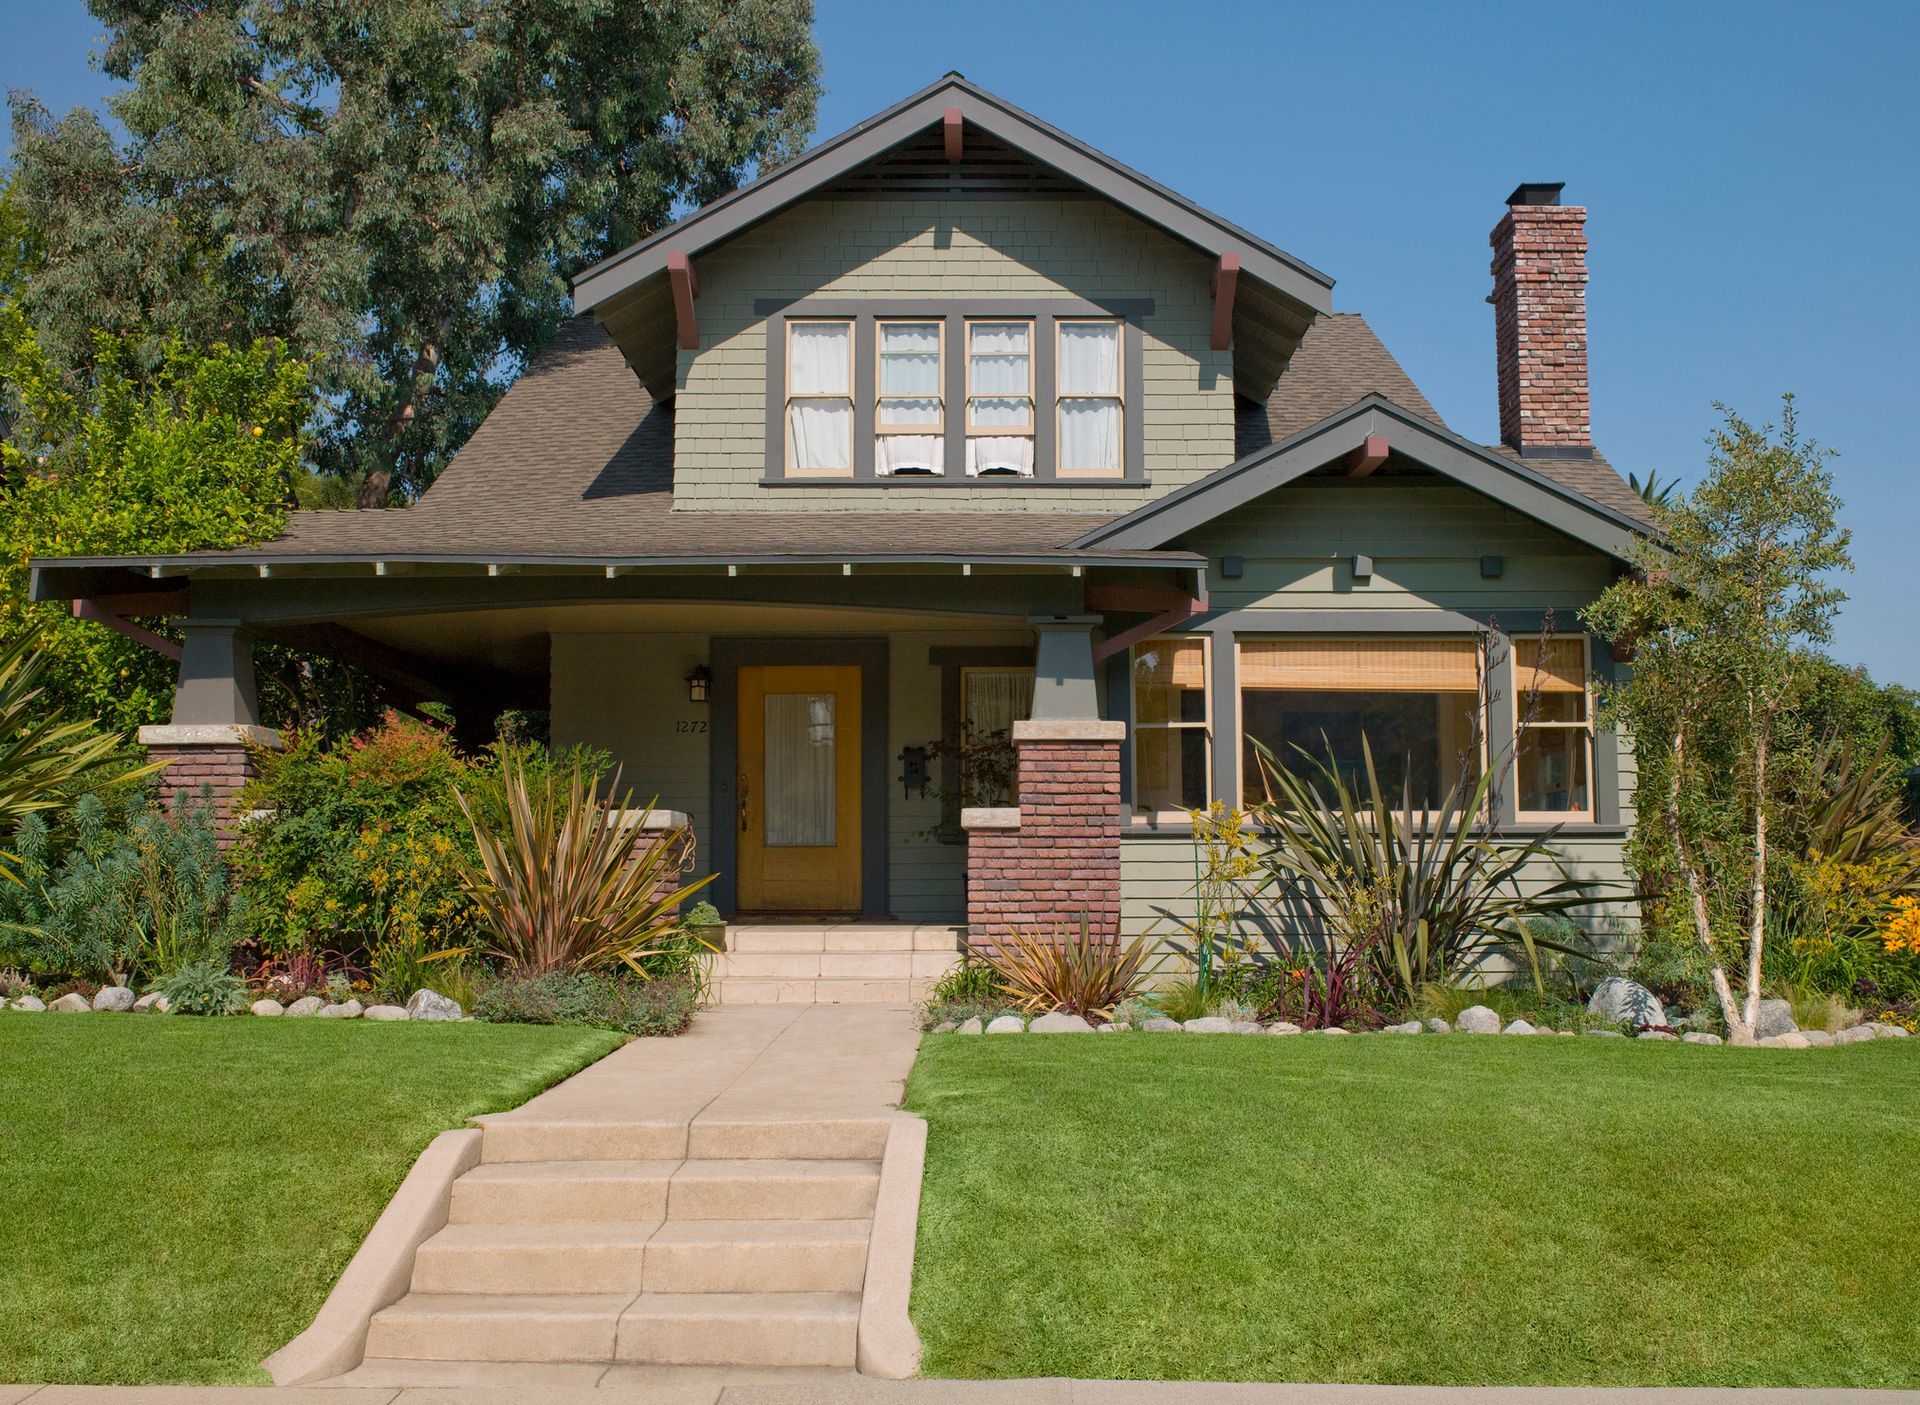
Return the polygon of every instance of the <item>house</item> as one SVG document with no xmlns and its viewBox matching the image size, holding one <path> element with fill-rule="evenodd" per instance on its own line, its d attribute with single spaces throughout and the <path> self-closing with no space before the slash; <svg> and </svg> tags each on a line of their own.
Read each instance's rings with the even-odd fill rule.
<svg viewBox="0 0 1920 1405">
<path fill-rule="evenodd" d="M 232 793 L 274 734 L 257 714 L 250 651 L 259 639 L 330 649 L 473 722 L 512 706 L 548 709 L 553 740 L 611 751 L 630 786 L 691 823 L 723 912 L 963 926 L 979 941 L 1010 927 L 1142 930 L 1185 903 L 1194 868 L 1186 807 L 1243 800 L 1258 783 L 1251 742 L 1358 753 L 1361 735 L 1431 803 L 1459 771 L 1514 752 L 1499 804 L 1508 829 L 1556 826 L 1578 873 L 1618 881 L 1630 806 L 1631 754 L 1595 722 L 1591 684 L 1616 668 L 1603 642 L 1581 636 L 1577 612 L 1611 581 L 1647 521 L 1641 501 L 1592 445 L 1587 381 L 1584 210 L 1559 203 L 1559 185 L 1521 185 L 1499 216 L 1491 242 L 1502 443 L 1478 445 L 1450 430 L 1359 314 L 1333 311 L 1331 277 L 955 75 L 950 76 L 577 277 L 576 312 L 415 507 L 383 512 L 296 512 L 279 539 L 240 551 L 34 563 L 36 598 L 81 600 L 95 617 L 172 615 L 185 636 L 173 722 L 141 732 L 175 781 Z"/>
</svg>

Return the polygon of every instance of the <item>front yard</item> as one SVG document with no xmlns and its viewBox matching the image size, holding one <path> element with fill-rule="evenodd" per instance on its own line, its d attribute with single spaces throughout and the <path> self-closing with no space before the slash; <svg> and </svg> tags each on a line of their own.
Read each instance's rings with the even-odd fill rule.
<svg viewBox="0 0 1920 1405">
<path fill-rule="evenodd" d="M 1136 1033 L 1082 1038 L 928 1036 L 909 1087 L 908 1104 L 931 1128 L 912 1312 L 926 1343 L 926 1374 L 974 1377 L 1053 1376 L 1450 1384 L 1920 1386 L 1920 1199 L 1914 1191 L 1920 1141 L 1920 1040 L 1811 1051 L 1722 1049 L 1602 1039 L 1201 1037 Z"/>
<path fill-rule="evenodd" d="M 453 1023 L 377 1025 L 359 1021 L 201 1020 L 152 1016 L 0 1013 L 0 1358 L 0 1381 L 115 1383 L 265 1381 L 258 1361 L 305 1327 L 421 1149 L 438 1132 L 479 1113 L 510 1108 L 616 1047 L 621 1036 L 589 1029 Z"/>
</svg>

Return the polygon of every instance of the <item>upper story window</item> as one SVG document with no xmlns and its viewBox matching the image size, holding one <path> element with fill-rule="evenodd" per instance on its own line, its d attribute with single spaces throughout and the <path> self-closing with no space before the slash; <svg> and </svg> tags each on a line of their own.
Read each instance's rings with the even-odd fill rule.
<svg viewBox="0 0 1920 1405">
<path fill-rule="evenodd" d="M 807 300 L 767 305 L 769 481 L 908 481 L 930 486 L 1020 482 L 1144 481 L 1140 318 L 1153 311 L 1150 299 L 1120 300 L 1108 306 L 1070 298 L 1021 301 L 985 296 L 978 299 Z"/>
</svg>

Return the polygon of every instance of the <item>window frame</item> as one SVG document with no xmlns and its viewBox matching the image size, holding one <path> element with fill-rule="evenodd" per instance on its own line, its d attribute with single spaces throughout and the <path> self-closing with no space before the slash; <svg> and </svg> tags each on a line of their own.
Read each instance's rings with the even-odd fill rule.
<svg viewBox="0 0 1920 1405">
<path fill-rule="evenodd" d="M 1534 664 L 1523 661 L 1523 648 L 1537 647 L 1550 636 L 1539 633 L 1511 634 L 1508 640 L 1513 685 L 1511 693 L 1514 763 L 1512 783 L 1513 813 L 1518 823 L 1598 824 L 1599 800 L 1598 763 L 1598 729 L 1595 714 L 1593 648 L 1593 637 L 1583 632 L 1577 635 L 1556 634 L 1550 637 L 1557 641 L 1576 637 L 1581 641 L 1582 720 L 1571 722 L 1541 721 L 1525 722 L 1522 712 L 1522 678 L 1533 671 Z M 1585 773 L 1588 804 L 1586 810 L 1530 810 L 1521 808 L 1520 751 L 1528 731 L 1576 731 L 1585 733 Z"/>
<path fill-rule="evenodd" d="M 1053 364 L 1054 472 L 1058 478 L 1079 481 L 1112 481 L 1126 478 L 1128 465 L 1128 404 L 1127 395 L 1128 341 L 1126 319 L 1116 317 L 1058 316 L 1053 319 Z M 1061 390 L 1058 372 L 1062 329 L 1074 325 L 1104 325 L 1116 328 L 1115 391 L 1110 395 L 1067 394 Z M 1120 421 L 1118 464 L 1113 469 L 1068 467 L 1062 460 L 1060 448 L 1064 438 L 1061 427 L 1064 404 L 1069 400 L 1111 401 L 1118 406 Z"/>
<path fill-rule="evenodd" d="M 1214 703 L 1213 636 L 1203 631 L 1157 635 L 1134 644 L 1126 650 L 1127 671 L 1129 812 L 1133 818 L 1147 823 L 1186 819 L 1187 809 L 1150 809 L 1141 803 L 1140 771 L 1138 737 L 1142 731 L 1202 731 L 1205 741 L 1205 755 L 1202 769 L 1204 805 L 1213 803 L 1215 788 L 1214 770 L 1217 740 L 1214 725 Z M 1161 643 L 1197 642 L 1201 645 L 1201 682 L 1198 690 L 1203 700 L 1203 719 L 1196 721 L 1145 722 L 1140 719 L 1134 665 L 1139 650 Z"/>
<path fill-rule="evenodd" d="M 875 316 L 873 343 L 874 389 L 871 430 L 875 440 L 884 437 L 908 435 L 934 437 L 942 442 L 941 468 L 922 474 L 881 473 L 876 459 L 875 476 L 887 478 L 927 479 L 945 477 L 949 471 L 945 450 L 947 413 L 946 344 L 947 334 L 946 319 L 933 316 Z M 930 396 L 902 396 L 885 394 L 883 370 L 885 363 L 884 329 L 890 326 L 931 326 L 937 330 L 937 390 Z M 886 425 L 882 423 L 881 406 L 886 400 L 933 399 L 938 402 L 939 417 L 930 425 Z M 857 432 L 860 411 L 857 394 L 854 409 Z"/>
<path fill-rule="evenodd" d="M 857 477 L 861 415 L 857 367 L 858 321 L 850 316 L 802 315 L 785 319 L 783 329 L 783 397 L 781 409 L 782 467 L 784 476 L 801 481 L 847 481 Z M 850 430 L 848 440 L 848 462 L 845 468 L 809 469 L 795 467 L 791 410 L 795 401 L 846 401 L 850 408 Z M 846 395 L 793 391 L 792 345 L 794 329 L 811 325 L 836 325 L 846 327 L 848 355 Z"/>
</svg>

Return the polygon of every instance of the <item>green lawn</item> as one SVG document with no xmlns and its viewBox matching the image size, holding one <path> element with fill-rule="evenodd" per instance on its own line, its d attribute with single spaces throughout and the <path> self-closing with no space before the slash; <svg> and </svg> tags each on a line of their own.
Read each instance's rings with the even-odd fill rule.
<svg viewBox="0 0 1920 1405">
<path fill-rule="evenodd" d="M 1268 1038 L 1133 1034 L 1092 1038 L 928 1036 L 909 1086 L 908 1105 L 930 1119 L 930 1143 L 913 1301 L 930 1375 L 1098 1377 L 1450 1384 L 1920 1386 L 1920 1039 L 1814 1051 L 1735 1050 L 1597 1039 Z"/>
<path fill-rule="evenodd" d="M 111 1383 L 265 1381 L 258 1362 L 306 1326 L 418 1153 L 438 1133 L 475 1114 L 509 1108 L 616 1047 L 621 1037 L 590 1030 L 473 1024 L 414 1024 L 0 1013 L 0 1383 L 26 1381 Z"/>
</svg>

